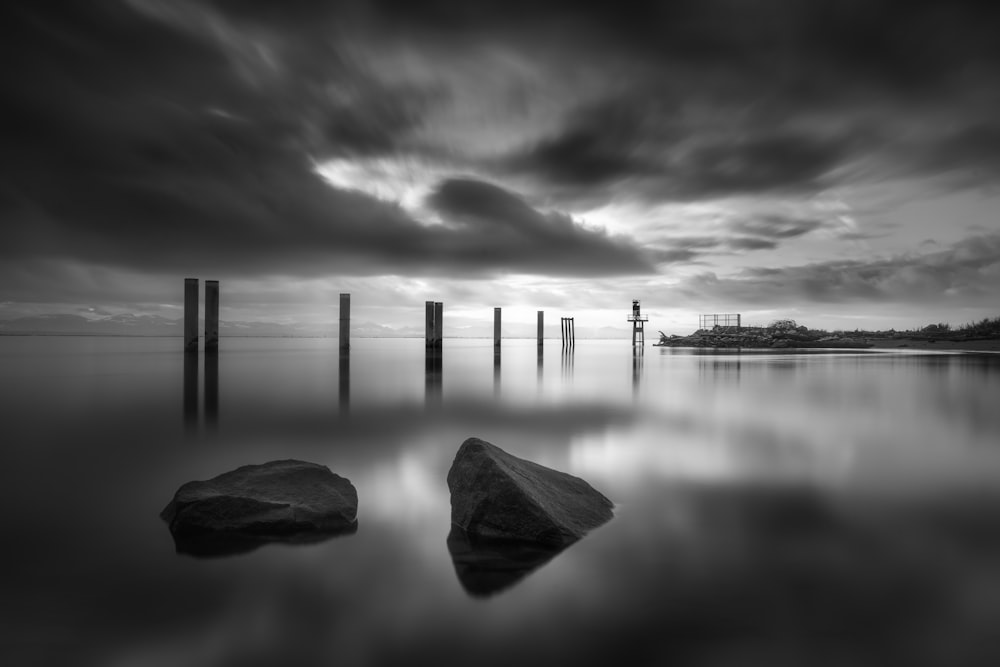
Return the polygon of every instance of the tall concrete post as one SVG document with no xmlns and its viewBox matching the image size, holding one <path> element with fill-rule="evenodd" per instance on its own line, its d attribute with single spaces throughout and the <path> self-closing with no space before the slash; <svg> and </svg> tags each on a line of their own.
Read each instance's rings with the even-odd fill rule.
<svg viewBox="0 0 1000 667">
<path fill-rule="evenodd" d="M 544 311 L 537 311 L 537 344 L 539 347 L 543 346 L 544 332 Z"/>
<path fill-rule="evenodd" d="M 443 302 L 434 302 L 434 340 L 435 348 L 439 350 L 443 348 Z"/>
<path fill-rule="evenodd" d="M 198 313 L 199 309 L 198 278 L 185 278 L 184 305 L 184 351 L 197 353 L 198 349 Z"/>
<path fill-rule="evenodd" d="M 434 348 L 434 338 L 435 328 L 434 324 L 435 306 L 434 301 L 425 301 L 425 346 L 428 348 Z"/>
<path fill-rule="evenodd" d="M 205 280 L 205 326 L 204 332 L 205 338 L 205 352 L 217 352 L 219 344 L 219 280 Z"/>
<path fill-rule="evenodd" d="M 350 348 L 349 330 L 350 330 L 350 293 L 340 293 L 339 334 L 339 348 L 340 352 L 347 352 Z"/>
<path fill-rule="evenodd" d="M 494 348 L 500 348 L 501 344 L 501 307 L 494 307 Z"/>
</svg>

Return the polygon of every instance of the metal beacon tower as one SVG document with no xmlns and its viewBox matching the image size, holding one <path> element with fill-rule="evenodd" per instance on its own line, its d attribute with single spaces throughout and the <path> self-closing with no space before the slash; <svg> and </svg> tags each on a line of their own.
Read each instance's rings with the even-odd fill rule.
<svg viewBox="0 0 1000 667">
<path fill-rule="evenodd" d="M 626 320 L 633 323 L 632 342 L 633 347 L 637 345 L 644 346 L 644 323 L 648 321 L 648 317 L 641 314 L 640 309 L 640 303 L 638 299 L 633 299 L 632 304 L 632 312 Z"/>
</svg>

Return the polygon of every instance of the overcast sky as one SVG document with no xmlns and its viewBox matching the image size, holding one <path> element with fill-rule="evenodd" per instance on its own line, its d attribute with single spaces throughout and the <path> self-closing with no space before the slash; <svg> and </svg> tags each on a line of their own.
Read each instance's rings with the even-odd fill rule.
<svg viewBox="0 0 1000 667">
<path fill-rule="evenodd" d="M 942 320 L 956 324 L 1000 313 L 1000 3 L 845 0 L 706 0 L 584 3 L 565 0 L 358 1 L 282 0 L 99 0 L 47 3 L 5 1 L 0 9 L 0 97 L 0 320 L 40 312 L 150 313 L 179 318 L 185 276 L 222 280 L 222 318 L 314 322 L 335 320 L 338 292 L 350 292 L 355 317 L 393 326 L 421 325 L 425 299 L 445 301 L 446 323 L 489 320 L 496 305 L 511 319 L 533 322 L 535 310 L 577 317 L 578 326 L 622 326 L 633 297 L 641 299 L 655 329 L 687 334 L 701 313 L 739 312 L 755 324 L 786 317 L 824 328 L 904 328 Z"/>
</svg>

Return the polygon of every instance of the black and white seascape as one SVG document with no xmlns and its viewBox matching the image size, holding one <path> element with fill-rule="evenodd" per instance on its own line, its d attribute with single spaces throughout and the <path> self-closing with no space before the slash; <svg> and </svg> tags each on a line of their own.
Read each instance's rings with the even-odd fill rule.
<svg viewBox="0 0 1000 667">
<path fill-rule="evenodd" d="M 0 519 L 0 664 L 13 666 L 458 665 L 880 666 L 974 667 L 1000 664 L 996 620 L 1000 614 L 1000 194 L 1000 6 L 976 2 L 822 0 L 564 2 L 560 0 L 100 0 L 56 3 L 16 1 L 0 5 Z"/>
</svg>

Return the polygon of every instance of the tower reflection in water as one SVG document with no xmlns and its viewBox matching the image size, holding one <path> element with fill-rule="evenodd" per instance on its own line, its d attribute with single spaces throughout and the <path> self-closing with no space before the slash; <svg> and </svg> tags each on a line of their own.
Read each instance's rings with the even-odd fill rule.
<svg viewBox="0 0 1000 667">
<path fill-rule="evenodd" d="M 643 371 L 644 355 L 644 348 L 641 346 L 633 346 L 632 375 L 633 397 L 638 397 L 640 385 Z"/>
</svg>

